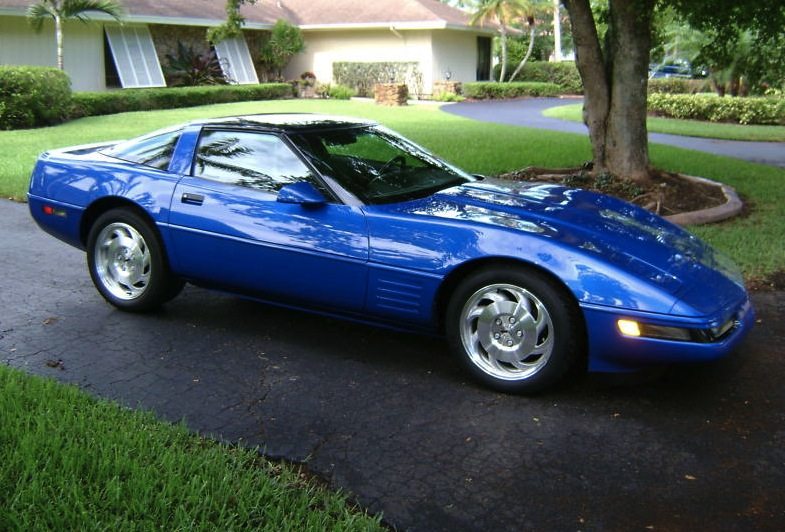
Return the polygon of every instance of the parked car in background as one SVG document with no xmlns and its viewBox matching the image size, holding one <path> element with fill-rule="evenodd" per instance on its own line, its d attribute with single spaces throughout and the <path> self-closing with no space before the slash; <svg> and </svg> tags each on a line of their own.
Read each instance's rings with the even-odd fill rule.
<svg viewBox="0 0 785 532">
<path fill-rule="evenodd" d="M 708 77 L 708 71 L 704 68 L 694 68 L 687 64 L 669 64 L 665 65 L 659 64 L 651 64 L 649 68 L 649 79 L 668 78 L 693 79 L 701 79 Z"/>
<path fill-rule="evenodd" d="M 611 197 L 552 184 L 507 182 L 471 175 L 378 124 L 354 119 L 303 114 L 246 116 L 190 122 L 127 141 L 52 150 L 40 156 L 33 172 L 28 196 L 30 213 L 43 230 L 86 252 L 89 272 L 99 293 L 119 310 L 142 311 L 156 308 L 177 295 L 186 282 L 249 296 L 278 305 L 323 313 L 378 325 L 445 336 L 458 361 L 479 381 L 499 391 L 529 393 L 551 387 L 574 370 L 628 371 L 656 364 L 706 361 L 729 354 L 753 324 L 753 312 L 739 272 L 731 262 L 690 233 L 645 210 Z"/>
</svg>

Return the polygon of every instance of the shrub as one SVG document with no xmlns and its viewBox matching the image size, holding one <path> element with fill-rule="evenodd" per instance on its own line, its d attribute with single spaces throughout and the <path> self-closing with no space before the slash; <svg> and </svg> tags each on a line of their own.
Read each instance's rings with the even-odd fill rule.
<svg viewBox="0 0 785 532">
<path fill-rule="evenodd" d="M 329 97 L 334 99 L 347 100 L 356 95 L 355 90 L 349 87 L 343 85 L 337 84 L 329 86 L 327 93 Z"/>
<path fill-rule="evenodd" d="M 564 93 L 575 94 L 580 94 L 584 91 L 581 78 L 575 63 L 570 61 L 560 62 L 528 61 L 514 81 L 523 82 L 541 82 L 554 83 L 560 86 Z M 499 65 L 496 65 L 496 78 L 498 78 L 498 73 Z"/>
<path fill-rule="evenodd" d="M 14 129 L 38 127 L 57 123 L 66 119 L 71 105 L 71 95 L 70 80 L 65 73 L 56 68 L 48 67 L 18 66 L 0 66 L 0 129 Z"/>
<path fill-rule="evenodd" d="M 72 118 L 119 113 L 124 112 L 187 107 L 218 103 L 289 98 L 293 95 L 291 85 L 287 83 L 273 83 L 269 84 L 210 86 L 169 88 L 134 89 L 106 92 L 82 92 L 73 94 L 73 105 L 70 116 Z"/>
<path fill-rule="evenodd" d="M 719 97 L 711 95 L 692 95 L 655 93 L 648 96 L 648 103 L 649 111 L 657 115 L 681 119 L 691 119 L 718 122 L 734 122 L 742 124 L 785 125 L 785 99 L 779 98 L 755 97 L 751 98 L 733 97 Z"/>
<path fill-rule="evenodd" d="M 708 92 L 712 92 L 711 82 L 707 79 L 662 78 L 656 78 L 648 80 L 648 90 L 649 94 L 657 93 L 674 94 L 694 94 Z"/>
<path fill-rule="evenodd" d="M 193 47 L 184 45 L 182 42 L 178 42 L 178 49 L 176 54 L 167 54 L 165 58 L 167 62 L 163 69 L 167 82 L 171 86 L 194 86 L 227 84 L 223 73 L 219 59 L 213 50 L 206 54 L 199 54 Z"/>
<path fill-rule="evenodd" d="M 451 103 L 452 102 L 460 102 L 465 100 L 465 96 L 451 92 L 443 92 L 434 97 L 435 101 Z"/>
<path fill-rule="evenodd" d="M 514 98 L 528 96 L 532 97 L 557 96 L 561 93 L 561 89 L 559 85 L 553 83 L 535 82 L 514 82 L 510 83 L 488 82 L 463 83 L 463 93 L 467 98 L 476 99 L 501 99 Z"/>
<path fill-rule="evenodd" d="M 353 88 L 359 96 L 373 96 L 375 85 L 379 83 L 406 83 L 410 90 L 417 95 L 422 94 L 422 75 L 419 70 L 419 63 L 415 62 L 334 62 L 333 67 L 333 76 L 336 83 Z"/>
<path fill-rule="evenodd" d="M 301 31 L 298 27 L 284 20 L 278 19 L 270 32 L 269 36 L 260 49 L 260 59 L 265 68 L 274 75 L 275 79 L 280 79 L 284 69 L 294 55 L 302 52 L 305 48 L 305 41 Z M 312 75 L 315 82 L 315 76 Z"/>
</svg>

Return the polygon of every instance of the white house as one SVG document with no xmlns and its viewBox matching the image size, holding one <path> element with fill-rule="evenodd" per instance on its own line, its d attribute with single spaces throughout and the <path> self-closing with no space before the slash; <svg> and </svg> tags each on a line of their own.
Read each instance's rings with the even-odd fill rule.
<svg viewBox="0 0 785 532">
<path fill-rule="evenodd" d="M 297 79 L 303 71 L 311 71 L 323 82 L 332 82 L 334 62 L 416 62 L 418 66 L 424 92 L 429 93 L 434 82 L 448 78 L 463 82 L 489 79 L 491 63 L 491 40 L 495 29 L 471 26 L 466 13 L 434 0 L 259 0 L 256 4 L 243 6 L 242 13 L 246 19 L 243 39 L 224 41 L 215 48 L 230 78 L 240 83 L 255 83 L 259 80 L 250 51 L 259 47 L 267 30 L 280 18 L 300 27 L 306 42 L 306 51 L 293 59 L 285 71 L 286 79 Z M 68 20 L 64 29 L 65 69 L 72 79 L 74 90 L 103 90 L 113 87 L 151 87 L 165 85 L 161 64 L 167 53 L 172 53 L 180 41 L 207 51 L 206 29 L 225 20 L 225 3 L 221 0 L 122 0 L 126 13 L 122 24 L 96 13 L 88 24 Z M 34 32 L 25 19 L 26 9 L 33 0 L 0 0 L 0 64 L 56 65 L 56 55 L 53 25 L 49 22 L 40 33 Z"/>
</svg>

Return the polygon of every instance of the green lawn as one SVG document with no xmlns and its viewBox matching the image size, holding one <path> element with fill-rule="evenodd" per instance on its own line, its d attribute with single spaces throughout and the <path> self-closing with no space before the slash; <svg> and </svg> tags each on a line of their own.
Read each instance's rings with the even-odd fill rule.
<svg viewBox="0 0 785 532">
<path fill-rule="evenodd" d="M 685 120 L 656 117 L 649 117 L 647 123 L 649 132 L 664 133 L 677 135 L 730 140 L 776 142 L 785 142 L 785 126 L 759 125 L 744 125 L 724 123 L 714 123 L 692 120 Z M 549 108 L 543 112 L 544 116 L 582 123 L 582 103 Z"/>
<path fill-rule="evenodd" d="M 579 164 L 591 158 L 588 140 L 585 136 L 477 122 L 444 113 L 434 106 L 412 106 L 401 108 L 390 108 L 362 102 L 311 100 L 290 100 L 214 105 L 202 107 L 85 118 L 55 127 L 32 130 L 0 131 L 0 196 L 23 199 L 32 166 L 38 153 L 48 148 L 129 137 L 161 127 L 200 117 L 269 112 L 317 112 L 341 114 L 375 119 L 412 138 L 447 159 L 470 171 L 491 175 L 528 166 L 561 167 Z M 720 224 L 695 228 L 695 232 L 732 256 L 743 268 L 748 278 L 765 276 L 785 268 L 785 170 L 707 154 L 653 144 L 651 151 L 653 164 L 664 169 L 702 176 L 724 182 L 736 188 L 754 207 L 750 216 Z"/>
<path fill-rule="evenodd" d="M 281 531 L 321 530 L 383 530 L 378 520 L 348 505 L 344 496 L 317 486 L 293 467 L 270 463 L 252 449 L 230 447 L 193 435 L 182 425 L 175 426 L 159 422 L 151 414 L 123 408 L 114 403 L 96 400 L 74 387 L 19 372 L 0 364 L 0 530 L 258 530 Z"/>
</svg>

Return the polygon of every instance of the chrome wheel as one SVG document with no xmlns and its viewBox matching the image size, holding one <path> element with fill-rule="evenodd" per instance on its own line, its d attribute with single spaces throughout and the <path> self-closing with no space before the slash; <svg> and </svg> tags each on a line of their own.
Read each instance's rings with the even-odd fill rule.
<svg viewBox="0 0 785 532">
<path fill-rule="evenodd" d="M 541 300 L 528 290 L 512 284 L 492 284 L 478 289 L 466 302 L 459 317 L 459 334 L 466 354 L 473 365 L 483 372 L 497 379 L 508 381 L 519 381 L 529 379 L 547 365 L 554 348 L 554 328 L 550 313 Z"/>
<path fill-rule="evenodd" d="M 117 222 L 108 225 L 101 230 L 94 243 L 95 271 L 97 279 L 106 290 L 117 299 L 127 301 L 136 299 L 143 295 L 149 286 L 152 270 L 152 265 L 150 249 L 142 235 L 133 227 L 125 223 Z"/>
</svg>

